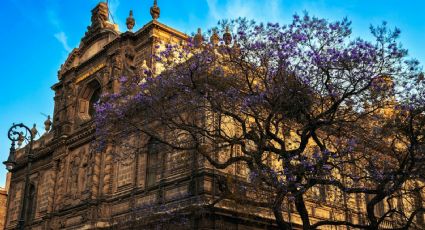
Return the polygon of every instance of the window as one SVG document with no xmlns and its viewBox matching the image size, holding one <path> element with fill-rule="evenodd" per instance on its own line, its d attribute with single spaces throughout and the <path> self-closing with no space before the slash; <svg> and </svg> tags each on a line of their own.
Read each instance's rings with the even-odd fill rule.
<svg viewBox="0 0 425 230">
<path fill-rule="evenodd" d="M 79 100 L 79 117 L 83 120 L 88 120 L 92 118 L 95 114 L 96 110 L 95 111 L 95 106 L 100 100 L 101 94 L 102 92 L 100 83 L 96 80 L 93 80 L 84 87 L 80 93 Z"/>
<path fill-rule="evenodd" d="M 151 139 L 148 144 L 147 168 L 147 185 L 148 187 L 153 185 L 156 183 L 160 173 L 162 162 L 162 158 L 160 155 L 160 144 L 158 140 L 152 139 Z"/>
<path fill-rule="evenodd" d="M 100 88 L 96 88 L 98 89 L 95 89 L 90 99 L 89 104 L 89 113 L 90 117 L 94 117 L 92 116 L 95 115 L 96 110 L 94 105 L 100 102 L 101 89 Z"/>
<path fill-rule="evenodd" d="M 134 170 L 134 162 L 129 159 L 124 162 L 118 164 L 118 187 L 121 187 L 127 185 L 132 184 L 133 180 Z"/>
</svg>

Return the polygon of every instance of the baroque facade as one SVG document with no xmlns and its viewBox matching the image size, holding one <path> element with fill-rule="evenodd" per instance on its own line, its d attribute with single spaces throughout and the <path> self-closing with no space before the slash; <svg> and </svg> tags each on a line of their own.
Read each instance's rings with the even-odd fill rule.
<svg viewBox="0 0 425 230">
<path fill-rule="evenodd" d="M 236 175 L 246 179 L 247 173 L 242 165 L 235 165 L 225 170 L 215 170 L 203 159 L 194 154 L 168 150 L 159 143 L 145 136 L 129 137 L 129 144 L 109 145 L 105 151 L 100 152 L 92 145 L 95 137 L 94 117 L 95 113 L 94 104 L 98 102 L 102 93 L 118 93 L 121 76 L 142 75 L 141 69 L 149 68 L 154 72 L 159 70 L 152 57 L 164 43 L 178 44 L 185 42 L 189 36 L 158 22 L 160 11 L 155 1 L 150 13 L 153 19 L 137 31 L 132 32 L 135 22 L 131 10 L 127 22 L 128 32 L 120 32 L 117 26 L 109 21 L 109 12 L 107 3 L 100 3 L 92 11 L 91 23 L 79 46 L 72 51 L 58 73 L 58 82 L 51 87 L 55 92 L 54 103 L 53 128 L 34 143 L 33 151 L 35 156 L 29 182 L 27 206 L 25 209 L 26 225 L 28 229 L 250 229 L 275 229 L 273 214 L 266 209 L 237 204 L 229 200 L 224 200 L 213 207 L 209 205 L 215 197 L 218 190 L 217 178 L 225 178 L 227 174 Z M 5 229 L 13 229 L 17 226 L 21 210 L 27 161 L 25 155 L 27 148 L 23 147 L 16 152 L 17 166 L 12 173 Z M 310 204 L 309 211 L 316 219 L 332 219 L 347 218 L 346 213 L 320 205 Z M 288 205 L 287 220 L 295 225 L 301 222 L 299 216 L 290 214 L 294 207 Z M 324 202 L 326 189 L 316 191 L 317 200 Z M 361 210 L 358 198 L 347 201 Z M 231 149 L 229 153 L 238 155 L 238 149 Z M 255 194 L 252 199 L 258 198 L 262 195 Z M 348 217 L 361 220 L 356 215 Z M 383 212 L 383 205 L 377 212 Z M 119 158 L 125 154 L 127 158 Z"/>
<path fill-rule="evenodd" d="M 34 157 L 30 174 L 27 205 L 25 209 L 26 229 L 110 229 L 151 228 L 175 229 L 178 225 L 182 228 L 201 229 L 234 229 L 238 227 L 245 229 L 263 229 L 272 222 L 270 213 L 262 216 L 253 216 L 231 211 L 237 208 L 219 208 L 200 214 L 198 209 L 192 208 L 205 205 L 216 189 L 213 181 L 214 171 L 207 169 L 205 162 L 193 156 L 176 152 L 165 152 L 153 141 L 141 136 L 137 142 L 140 148 L 127 159 L 116 160 L 114 153 L 126 151 L 124 146 L 109 146 L 105 152 L 97 152 L 92 144 L 96 134 L 93 119 L 95 111 L 94 106 L 103 92 L 114 93 L 119 89 L 119 77 L 135 75 L 144 67 L 148 66 L 155 71 L 152 55 L 156 48 L 164 42 L 177 44 L 187 40 L 188 36 L 159 22 L 160 9 L 155 2 L 150 12 L 153 19 L 136 32 L 131 31 L 135 23 L 132 12 L 127 20 L 128 32 L 120 32 L 117 26 L 109 21 L 109 12 L 107 3 L 101 2 L 92 11 L 91 23 L 79 46 L 72 51 L 58 73 L 58 82 L 51 87 L 55 92 L 54 103 L 53 127 L 34 143 L 33 149 Z M 17 165 L 12 172 L 6 229 L 13 229 L 17 226 L 21 210 L 27 161 L 26 156 L 27 146 L 16 151 Z M 171 217 L 166 214 L 178 209 L 185 210 L 173 227 L 169 227 Z M 260 213 L 259 209 L 250 213 Z"/>
</svg>

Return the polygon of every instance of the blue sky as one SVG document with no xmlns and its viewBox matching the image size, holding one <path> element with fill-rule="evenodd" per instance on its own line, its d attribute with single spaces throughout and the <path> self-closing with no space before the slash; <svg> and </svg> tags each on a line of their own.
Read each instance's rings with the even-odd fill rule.
<svg viewBox="0 0 425 230">
<path fill-rule="evenodd" d="M 37 122 L 39 132 L 43 131 L 43 122 L 46 118 L 40 113 L 53 114 L 53 92 L 50 88 L 57 80 L 57 71 L 71 49 L 77 47 L 90 22 L 90 10 L 100 1 L 96 0 L 2 0 L 0 7 L 0 20 L 2 24 L 0 35 L 0 77 L 2 81 L 0 85 L 0 162 L 6 160 L 9 152 L 10 142 L 7 138 L 7 131 L 13 122 L 23 122 L 29 126 Z M 205 30 L 215 25 L 219 19 L 245 17 L 267 22 L 289 23 L 293 14 L 307 11 L 312 15 L 333 20 L 337 20 L 347 17 L 353 22 L 353 37 L 370 38 L 368 26 L 379 24 L 386 20 L 390 26 L 400 28 L 402 32 L 401 41 L 410 52 L 411 56 L 417 58 L 421 63 L 425 63 L 425 18 L 423 12 L 425 5 L 425 0 L 277 0 L 157 0 L 162 12 L 159 21 L 190 35 L 198 26 Z M 119 24 L 121 31 L 126 28 L 124 23 L 130 9 L 134 11 L 136 22 L 136 29 L 140 28 L 151 19 L 149 9 L 154 0 L 109 0 L 110 9 L 115 22 Z M 0 185 L 4 185 L 6 169 L 0 165 Z"/>
</svg>

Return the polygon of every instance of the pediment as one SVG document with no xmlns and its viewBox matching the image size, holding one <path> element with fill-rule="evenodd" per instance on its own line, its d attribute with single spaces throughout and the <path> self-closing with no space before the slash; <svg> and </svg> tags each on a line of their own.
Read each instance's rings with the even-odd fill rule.
<svg viewBox="0 0 425 230">
<path fill-rule="evenodd" d="M 103 50 L 105 46 L 115 39 L 115 38 L 119 36 L 119 32 L 106 30 L 101 32 L 94 36 L 89 39 L 82 41 L 79 48 L 75 48 L 68 56 L 65 62 L 61 67 L 59 74 L 59 79 L 61 79 L 62 75 L 71 69 L 78 66 L 84 62 L 88 60 L 98 53 Z"/>
<path fill-rule="evenodd" d="M 93 39 L 87 40 L 81 43 L 79 48 L 80 52 L 79 58 L 80 63 L 84 62 L 92 57 L 96 54 L 100 52 L 105 46 L 115 39 L 118 35 L 118 33 L 114 31 L 104 31 L 100 33 L 99 32 L 98 36 L 93 37 Z"/>
<path fill-rule="evenodd" d="M 65 62 L 61 66 L 61 68 L 59 72 L 59 79 L 61 79 L 63 74 L 72 68 L 78 66 L 79 62 L 79 50 L 78 48 L 74 48 L 68 56 Z"/>
<path fill-rule="evenodd" d="M 73 50 L 69 55 L 67 59 L 60 69 L 59 74 L 59 80 L 66 72 L 88 60 L 98 53 L 103 50 L 105 46 L 119 36 L 120 33 L 117 25 L 113 23 L 108 20 L 108 12 L 109 12 L 107 3 L 101 2 L 92 10 L 91 25 L 87 27 L 87 31 L 84 36 L 81 40 L 79 47 Z"/>
</svg>

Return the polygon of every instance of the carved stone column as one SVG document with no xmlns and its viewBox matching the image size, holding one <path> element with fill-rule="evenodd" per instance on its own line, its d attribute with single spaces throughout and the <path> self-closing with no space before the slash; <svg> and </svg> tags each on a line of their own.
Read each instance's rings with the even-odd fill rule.
<svg viewBox="0 0 425 230">
<path fill-rule="evenodd" d="M 56 196 L 55 201 L 54 210 L 59 210 L 61 207 L 65 191 L 64 176 L 65 178 L 65 160 L 60 160 L 58 164 L 58 173 L 56 185 Z"/>
<path fill-rule="evenodd" d="M 59 161 L 54 161 L 53 164 L 51 175 L 50 175 L 48 184 L 54 185 L 52 186 L 52 190 L 51 193 L 48 197 L 48 206 L 47 213 L 52 213 L 54 205 L 54 198 L 56 194 L 57 187 L 56 184 L 57 176 L 60 172 L 59 169 Z"/>
<path fill-rule="evenodd" d="M 105 153 L 104 167 L 103 182 L 102 193 L 103 195 L 107 195 L 110 191 L 111 178 L 112 172 L 112 155 L 110 150 Z"/>
<path fill-rule="evenodd" d="M 93 167 L 92 184 L 92 199 L 96 199 L 98 195 L 99 191 L 99 183 L 101 163 L 101 153 L 95 152 L 97 153 L 94 153 Z"/>
</svg>

